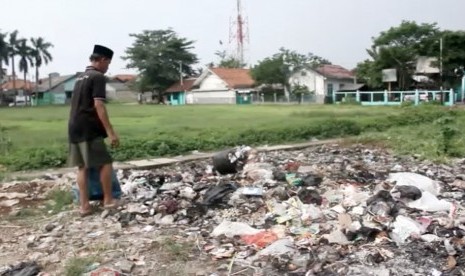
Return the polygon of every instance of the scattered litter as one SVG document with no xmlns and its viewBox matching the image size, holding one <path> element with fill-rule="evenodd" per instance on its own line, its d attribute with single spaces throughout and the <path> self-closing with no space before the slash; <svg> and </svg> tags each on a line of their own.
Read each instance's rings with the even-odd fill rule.
<svg viewBox="0 0 465 276">
<path fill-rule="evenodd" d="M 224 185 L 220 185 L 212 187 L 206 191 L 203 202 L 204 205 L 212 205 L 217 203 L 222 200 L 225 196 L 234 191 L 238 188 L 235 184 L 222 184 Z"/>
<path fill-rule="evenodd" d="M 64 252 L 75 252 L 76 248 L 91 249 L 110 240 L 121 242 L 128 252 L 116 250 L 105 251 L 103 258 L 122 272 L 107 268 L 97 269 L 97 264 L 89 268 L 91 275 L 157 275 L 158 271 L 151 270 L 159 265 L 141 255 L 153 248 L 154 239 L 165 232 L 171 234 L 177 246 L 166 244 L 174 253 L 185 244 L 194 249 L 189 256 L 222 260 L 218 265 L 226 263 L 217 270 L 235 275 L 251 273 L 262 275 L 365 275 L 367 271 L 374 275 L 436 275 L 460 273 L 465 245 L 465 213 L 462 206 L 465 177 L 463 170 L 465 160 L 446 166 L 407 157 L 394 157 L 382 150 L 370 149 L 357 145 L 342 147 L 335 145 L 326 145 L 295 151 L 280 151 L 260 152 L 245 146 L 227 150 L 211 159 L 176 164 L 151 170 L 121 170 L 114 172 L 120 185 L 121 195 L 127 203 L 119 209 L 102 211 L 102 214 L 69 221 L 63 226 L 65 212 L 49 219 L 36 230 L 19 231 L 9 240 L 0 240 L 0 254 L 27 248 L 31 253 L 27 258 L 46 264 L 55 264 L 62 260 Z M 46 180 L 30 181 L 28 189 L 19 189 L 17 184 L 10 183 L 0 186 L 0 210 L 20 215 L 21 209 L 30 208 L 26 204 L 37 198 L 45 201 L 44 192 L 35 192 L 46 187 L 72 188 L 75 176 L 48 176 Z M 202 271 L 195 275 L 210 275 L 212 272 Z M 12 227 L 6 224 L 0 227 Z M 96 177 L 94 183 L 99 184 Z"/>
<path fill-rule="evenodd" d="M 270 231 L 261 231 L 261 232 L 251 235 L 244 235 L 240 238 L 248 245 L 254 245 L 259 248 L 262 248 L 274 242 L 278 239 L 278 237 L 274 232 Z"/>
<path fill-rule="evenodd" d="M 3 276 L 34 276 L 38 275 L 41 271 L 41 267 L 35 262 L 22 262 L 18 264 L 10 267 L 6 267 L 4 270 L 0 268 L 0 275 Z"/>
<path fill-rule="evenodd" d="M 212 233 L 212 236 L 216 237 L 222 235 L 224 235 L 231 238 L 235 236 L 254 235 L 259 233 L 261 231 L 251 227 L 247 224 L 243 223 L 226 221 L 224 221 L 214 229 Z"/>
</svg>

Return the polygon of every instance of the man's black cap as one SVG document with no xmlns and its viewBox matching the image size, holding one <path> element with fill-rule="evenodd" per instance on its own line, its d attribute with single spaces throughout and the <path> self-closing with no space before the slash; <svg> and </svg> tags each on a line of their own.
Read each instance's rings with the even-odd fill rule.
<svg viewBox="0 0 465 276">
<path fill-rule="evenodd" d="M 112 59 L 114 52 L 110 49 L 104 46 L 100 45 L 95 45 L 94 47 L 93 54 L 97 54 L 107 58 Z"/>
</svg>

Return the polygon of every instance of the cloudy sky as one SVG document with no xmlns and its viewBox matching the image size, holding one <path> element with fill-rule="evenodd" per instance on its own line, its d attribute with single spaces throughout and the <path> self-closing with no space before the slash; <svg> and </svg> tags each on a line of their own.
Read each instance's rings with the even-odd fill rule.
<svg viewBox="0 0 465 276">
<path fill-rule="evenodd" d="M 55 60 L 41 71 L 41 75 L 56 72 L 67 74 L 82 70 L 87 64 L 94 43 L 103 44 L 115 50 L 115 58 L 108 74 L 126 73 L 125 62 L 119 58 L 124 54 L 125 48 L 131 45 L 132 41 L 128 34 L 140 32 L 145 29 L 159 29 L 172 28 L 180 35 L 195 41 L 195 51 L 203 65 L 216 60 L 215 51 L 228 49 L 231 20 L 235 15 L 236 0 L 81 0 L 77 1 L 67 0 L 0 0 L 0 29 L 4 32 L 18 29 L 22 37 L 34 37 L 41 36 L 56 46 L 51 50 Z M 420 23 L 430 23 L 437 22 L 440 28 L 456 30 L 465 29 L 464 10 L 465 12 L 465 0 L 273 0 L 242 0 L 245 15 L 248 22 L 249 39 L 245 54 L 247 61 L 252 64 L 277 52 L 281 46 L 303 53 L 312 52 L 350 69 L 367 57 L 365 49 L 370 47 L 372 37 L 392 26 L 399 25 L 402 20 L 414 20 Z M 224 42 L 223 46 L 219 45 L 220 40 Z"/>
</svg>

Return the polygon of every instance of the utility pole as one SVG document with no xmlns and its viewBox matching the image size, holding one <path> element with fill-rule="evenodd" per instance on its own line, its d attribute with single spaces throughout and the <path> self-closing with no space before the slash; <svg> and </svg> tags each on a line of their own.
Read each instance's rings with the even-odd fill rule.
<svg viewBox="0 0 465 276">
<path fill-rule="evenodd" d="M 183 76 L 182 67 L 182 63 L 180 60 L 179 65 L 180 81 L 181 86 L 183 86 Z"/>
</svg>

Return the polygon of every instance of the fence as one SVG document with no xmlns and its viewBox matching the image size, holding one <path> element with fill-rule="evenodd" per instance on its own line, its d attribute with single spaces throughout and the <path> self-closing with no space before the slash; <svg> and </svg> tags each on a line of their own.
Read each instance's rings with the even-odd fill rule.
<svg viewBox="0 0 465 276">
<path fill-rule="evenodd" d="M 378 106 L 381 105 L 400 105 L 404 102 L 409 101 L 417 105 L 421 102 L 426 102 L 434 100 L 439 101 L 443 98 L 444 105 L 451 106 L 457 101 L 457 95 L 452 88 L 451 90 L 439 91 L 425 91 L 421 90 L 409 91 L 366 91 L 344 92 L 333 92 L 333 102 L 338 103 L 350 101 L 354 101 L 364 105 Z"/>
<path fill-rule="evenodd" d="M 323 103 L 324 101 L 324 96 L 310 95 L 304 95 L 298 96 L 294 95 L 290 95 L 289 98 L 284 95 L 284 93 L 268 93 L 258 94 L 254 93 L 252 96 L 252 102 L 256 104 L 272 104 L 270 103 L 277 104 L 312 104 L 320 102 Z"/>
</svg>

